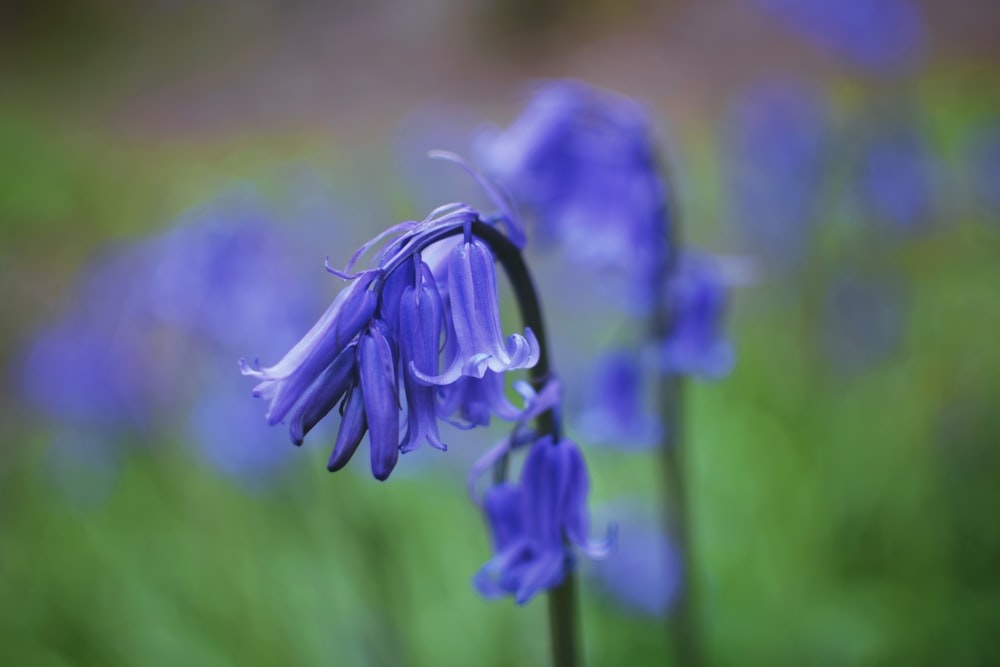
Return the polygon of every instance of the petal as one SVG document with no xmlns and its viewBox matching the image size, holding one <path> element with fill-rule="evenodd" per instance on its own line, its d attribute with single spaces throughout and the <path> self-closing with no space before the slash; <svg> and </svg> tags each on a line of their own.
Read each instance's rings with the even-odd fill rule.
<svg viewBox="0 0 1000 667">
<path fill-rule="evenodd" d="M 447 449 L 438 436 L 437 421 L 436 388 L 420 381 L 414 372 L 418 367 L 434 373 L 437 369 L 442 308 L 439 295 L 429 270 L 424 267 L 422 283 L 419 289 L 407 288 L 402 297 L 400 309 L 400 329 L 408 334 L 401 338 L 402 357 L 406 367 L 403 376 L 407 399 L 407 431 L 402 448 L 403 452 L 414 450 L 425 438 L 433 446 L 439 449 Z"/>
<path fill-rule="evenodd" d="M 391 347 L 383 332 L 383 326 L 370 326 L 367 334 L 362 337 L 358 347 L 358 363 L 361 389 L 363 393 L 370 438 L 372 474 L 382 482 L 388 478 L 398 459 L 399 447 L 399 403 L 396 391 L 396 376 Z"/>
<path fill-rule="evenodd" d="M 356 384 L 351 387 L 341 406 L 342 420 L 335 445 L 327 466 L 329 471 L 333 472 L 339 470 L 350 460 L 367 431 L 367 423 L 365 411 L 363 393 L 360 386 Z"/>
<path fill-rule="evenodd" d="M 351 328 L 357 334 L 367 321 L 363 316 L 369 309 L 374 311 L 373 294 L 367 289 L 380 272 L 368 271 L 339 293 L 327 310 L 305 336 L 275 365 L 262 370 L 255 370 L 242 363 L 243 374 L 271 380 L 283 380 L 299 368 L 316 349 L 325 346 L 345 345 L 354 335 L 349 335 Z M 346 321 L 338 324 L 343 317 Z"/>
<path fill-rule="evenodd" d="M 564 439 L 562 444 L 566 449 L 568 469 L 568 477 L 563 499 L 563 525 L 566 535 L 570 541 L 580 548 L 591 558 L 604 558 L 610 554 L 614 545 L 616 530 L 614 524 L 609 526 L 606 538 L 602 541 L 589 540 L 590 519 L 587 504 L 589 489 L 589 478 L 585 460 L 575 443 Z"/>
<path fill-rule="evenodd" d="M 330 366 L 325 369 L 300 402 L 291 419 L 290 434 L 293 442 L 297 445 L 301 445 L 305 435 L 339 402 L 353 380 L 356 367 L 356 346 L 353 344 L 346 347 L 338 356 Z"/>
<path fill-rule="evenodd" d="M 561 549 L 557 550 L 547 550 L 541 554 L 524 574 L 516 593 L 515 600 L 518 605 L 522 605 L 526 603 L 537 593 L 543 590 L 548 590 L 557 586 L 562 583 L 565 573 L 565 564 L 566 558 L 564 553 Z"/>
</svg>

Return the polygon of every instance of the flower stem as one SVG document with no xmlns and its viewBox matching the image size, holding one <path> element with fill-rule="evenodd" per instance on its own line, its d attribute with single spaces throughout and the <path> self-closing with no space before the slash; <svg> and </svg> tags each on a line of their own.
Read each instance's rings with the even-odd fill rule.
<svg viewBox="0 0 1000 667">
<path fill-rule="evenodd" d="M 529 372 L 530 382 L 540 390 L 550 378 L 547 339 L 538 296 L 529 272 L 519 249 L 505 236 L 493 227 L 481 222 L 474 222 L 471 232 L 490 246 L 505 271 L 512 286 L 524 325 L 531 328 L 539 343 L 540 353 L 538 362 Z M 563 582 L 548 592 L 548 610 L 552 660 L 553 667 L 582 667 L 579 647 L 575 576 L 568 561 Z M 555 414 L 550 410 L 541 414 L 534 423 L 539 436 L 550 434 L 555 435 L 554 441 L 558 441 L 559 424 Z"/>
<path fill-rule="evenodd" d="M 685 472 L 686 464 L 686 449 L 683 445 L 684 425 L 684 378 L 679 374 L 662 369 L 657 376 L 656 405 L 663 424 L 658 450 L 664 486 L 663 499 L 663 517 L 668 535 L 673 539 L 681 558 L 681 582 L 672 613 L 667 615 L 667 633 L 674 658 L 673 664 L 679 667 L 698 667 L 702 664 L 695 584 L 695 561 L 691 547 L 689 498 Z M 670 293 L 669 282 L 677 270 L 681 245 L 679 218 L 672 196 L 668 196 L 662 212 L 667 250 L 654 293 L 656 305 L 649 317 L 649 335 L 656 346 L 670 334 L 676 320 L 675 306 Z M 670 182 L 668 170 L 665 165 L 661 165 L 665 184 Z"/>
</svg>

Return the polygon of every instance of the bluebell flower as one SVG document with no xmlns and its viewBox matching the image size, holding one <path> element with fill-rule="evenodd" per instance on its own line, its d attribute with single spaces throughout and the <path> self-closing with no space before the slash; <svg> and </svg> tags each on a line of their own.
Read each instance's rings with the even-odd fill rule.
<svg viewBox="0 0 1000 667">
<path fill-rule="evenodd" d="M 87 441 L 157 443 L 157 427 L 187 425 L 188 440 L 209 464 L 225 474 L 253 478 L 272 473 L 285 456 L 264 430 L 247 426 L 234 433 L 233 421 L 245 406 L 230 401 L 231 387 L 218 380 L 241 346 L 251 344 L 265 349 L 288 343 L 288 333 L 296 330 L 316 293 L 308 282 L 303 285 L 289 249 L 298 237 L 298 230 L 280 229 L 252 197 L 227 195 L 192 210 L 165 232 L 101 254 L 80 274 L 70 307 L 60 321 L 40 332 L 25 356 L 25 391 L 32 403 L 51 417 L 59 430 L 88 432 Z M 143 430 L 143 438 L 128 437 L 135 428 Z"/>
<path fill-rule="evenodd" d="M 725 134 L 725 169 L 730 192 L 731 217 L 738 221 L 753 252 L 766 258 L 770 264 L 793 265 L 802 260 L 812 240 L 812 233 L 821 205 L 827 135 L 824 103 L 814 91 L 803 85 L 773 82 L 754 85 L 741 95 L 730 110 Z"/>
<path fill-rule="evenodd" d="M 405 333 L 400 336 L 402 372 L 407 402 L 407 431 L 401 450 L 405 452 L 415 449 L 425 440 L 432 446 L 442 450 L 447 449 L 438 432 L 437 387 L 420 381 L 416 374 L 432 375 L 437 373 L 439 362 L 439 348 L 443 321 L 441 297 L 430 268 L 421 261 L 418 265 L 418 275 L 414 286 L 406 288 L 401 298 L 400 311 L 400 331 Z"/>
<path fill-rule="evenodd" d="M 857 0 L 849 3 L 841 0 L 753 0 L 760 8 L 772 13 L 810 42 L 832 52 L 865 69 L 890 74 L 913 68 L 918 63 L 926 44 L 926 29 L 924 17 L 916 5 L 908 0 Z"/>
<path fill-rule="evenodd" d="M 505 394 L 504 375 L 487 369 L 481 378 L 466 376 L 461 377 L 451 384 L 438 388 L 439 402 L 438 407 L 439 415 L 446 419 L 457 415 L 462 421 L 456 425 L 467 427 L 478 426 L 488 426 L 492 414 L 506 420 L 517 420 L 522 412 L 510 402 Z"/>
<path fill-rule="evenodd" d="M 610 599 L 626 610 L 642 615 L 661 617 L 666 615 L 676 600 L 683 584 L 684 564 L 679 551 L 650 510 L 639 501 L 619 502 L 612 503 L 610 510 L 614 514 L 617 527 L 615 549 L 607 558 L 596 561 L 590 570 L 600 590 Z"/>
<path fill-rule="evenodd" d="M 734 365 L 735 355 L 731 345 L 724 339 L 723 320 L 726 312 L 727 290 L 722 274 L 715 260 L 706 255 L 688 251 L 682 254 L 676 273 L 670 278 L 668 292 L 671 327 L 661 346 L 663 369 L 669 372 L 702 376 L 708 378 L 718 378 L 728 374 Z"/>
<path fill-rule="evenodd" d="M 521 116 L 505 130 L 481 141 L 484 164 L 500 181 L 509 187 L 538 220 L 537 235 L 542 241 L 559 242 L 571 257 L 627 278 L 629 295 L 640 306 L 649 306 L 649 287 L 662 272 L 667 250 L 667 193 L 659 172 L 649 118 L 643 108 L 624 96 L 591 87 L 579 81 L 554 81 L 538 89 Z"/>
<path fill-rule="evenodd" d="M 592 390 L 579 417 L 580 430 L 587 434 L 588 441 L 614 445 L 620 447 L 643 447 L 658 442 L 662 432 L 662 423 L 648 402 L 650 378 L 649 368 L 657 365 L 644 363 L 640 352 L 618 349 L 603 354 L 596 362 L 593 375 L 588 383 Z"/>
<path fill-rule="evenodd" d="M 447 449 L 439 436 L 437 420 L 446 408 L 477 424 L 487 420 L 482 408 L 510 416 L 514 409 L 494 395 L 503 391 L 501 372 L 531 367 L 539 360 L 539 345 L 530 329 L 504 340 L 501 327 L 494 255 L 488 246 L 471 232 L 474 223 L 499 225 L 513 235 L 512 244 L 524 241 L 515 212 L 502 202 L 501 213 L 485 223 L 476 211 L 459 203 L 440 207 L 423 221 L 403 221 L 362 246 L 352 257 L 343 271 L 327 266 L 329 272 L 351 281 L 310 331 L 276 365 L 261 369 L 241 361 L 242 372 L 258 379 L 253 395 L 269 400 L 268 423 L 288 422 L 291 440 L 300 445 L 305 435 L 339 404 L 341 423 L 328 467 L 332 472 L 346 465 L 367 433 L 370 444 L 372 474 L 381 481 L 389 477 L 401 452 L 413 451 L 425 441 L 437 449 Z M 367 269 L 351 273 L 362 257 L 381 243 Z M 441 337 L 446 341 L 443 352 L 445 371 L 441 371 Z M 406 427 L 401 436 L 400 420 L 405 417 Z"/>
<path fill-rule="evenodd" d="M 859 186 L 862 202 L 875 221 L 897 231 L 912 232 L 921 230 L 929 224 L 936 206 L 934 188 L 935 183 L 934 172 L 935 167 L 926 143 L 916 127 L 902 123 L 894 123 L 889 126 L 875 129 L 864 146 L 858 175 L 860 179 Z"/>
<path fill-rule="evenodd" d="M 589 479 L 582 454 L 572 441 L 547 435 L 535 441 L 524 463 L 518 484 L 503 483 L 490 488 L 483 499 L 483 509 L 491 530 L 495 555 L 475 576 L 474 583 L 480 593 L 488 599 L 512 594 L 518 604 L 524 604 L 539 592 L 559 585 L 572 565 L 572 555 L 567 546 L 567 542 L 595 557 L 607 555 L 607 543 L 593 543 L 589 538 L 589 517 L 587 506 Z"/>
<path fill-rule="evenodd" d="M 456 247 L 448 266 L 448 293 L 450 334 L 454 336 L 455 346 L 454 355 L 446 363 L 446 368 L 442 373 L 434 375 L 427 374 L 414 367 L 409 368 L 416 377 L 427 383 L 445 385 L 453 383 L 462 375 L 481 379 L 488 369 L 496 373 L 532 367 L 537 362 L 539 354 L 538 343 L 529 327 L 523 336 L 513 333 L 505 342 L 501 328 L 495 262 L 492 252 L 483 242 L 473 237 Z"/>
<path fill-rule="evenodd" d="M 160 407 L 161 389 L 168 381 L 168 373 L 147 353 L 151 348 L 154 331 L 141 316 L 142 287 L 135 278 L 149 261 L 148 250 L 144 245 L 135 245 L 104 253 L 77 278 L 78 288 L 70 307 L 60 320 L 39 331 L 24 355 L 21 386 L 29 402 L 55 420 L 105 429 L 108 433 L 146 428 Z"/>
</svg>

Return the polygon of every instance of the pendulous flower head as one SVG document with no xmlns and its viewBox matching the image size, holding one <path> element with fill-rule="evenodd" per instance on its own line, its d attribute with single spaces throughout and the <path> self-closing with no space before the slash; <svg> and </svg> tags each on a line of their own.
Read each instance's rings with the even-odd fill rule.
<svg viewBox="0 0 1000 667">
<path fill-rule="evenodd" d="M 507 482 L 490 487 L 483 499 L 483 510 L 491 530 L 495 555 L 475 576 L 474 584 L 483 597 L 494 598 L 512 594 L 518 604 L 524 604 L 537 593 L 559 585 L 573 564 L 573 555 L 567 544 L 574 545 L 593 557 L 607 555 L 608 542 L 597 543 L 589 541 L 589 517 L 587 506 L 589 479 L 583 457 L 575 443 L 546 434 L 534 442 L 524 462 L 518 485 Z"/>
<path fill-rule="evenodd" d="M 503 398 L 503 372 L 532 367 L 540 357 L 539 343 L 529 328 L 504 338 L 501 322 L 494 253 L 490 247 L 473 233 L 475 225 L 495 224 L 511 233 L 514 247 L 524 240 L 513 208 L 503 202 L 500 215 L 484 223 L 477 211 L 458 203 L 438 208 L 426 220 L 399 223 L 360 248 L 343 271 L 327 269 L 350 282 L 309 332 L 275 365 L 260 369 L 241 360 L 242 373 L 258 379 L 253 395 L 270 401 L 266 419 L 271 425 L 287 422 L 293 443 L 301 444 L 306 434 L 339 405 L 341 424 L 328 466 L 332 472 L 346 465 L 367 433 L 371 445 L 371 471 L 379 481 L 388 478 L 401 452 L 412 451 L 425 442 L 438 449 L 447 449 L 439 436 L 437 419 L 456 413 L 471 424 L 487 423 L 490 412 L 514 420 L 519 412 Z M 381 242 L 368 268 L 351 274 L 361 257 Z"/>
</svg>

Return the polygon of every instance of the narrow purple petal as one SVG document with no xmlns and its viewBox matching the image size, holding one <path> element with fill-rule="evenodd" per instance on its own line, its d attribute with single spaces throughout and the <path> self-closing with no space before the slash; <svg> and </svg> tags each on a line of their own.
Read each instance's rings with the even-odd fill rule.
<svg viewBox="0 0 1000 667">
<path fill-rule="evenodd" d="M 433 446 L 439 449 L 446 449 L 438 434 L 437 421 L 436 388 L 419 381 L 415 374 L 417 368 L 432 374 L 437 371 L 442 313 L 442 306 L 436 285 L 428 267 L 420 265 L 421 283 L 419 289 L 407 288 L 402 297 L 400 308 L 400 330 L 406 334 L 401 337 L 401 350 L 404 363 L 403 377 L 407 398 L 407 431 L 402 448 L 404 452 L 413 450 L 425 439 Z"/>
<path fill-rule="evenodd" d="M 396 376 L 392 350 L 383 330 L 383 326 L 370 326 L 367 333 L 362 337 L 358 347 L 358 362 L 361 388 L 363 393 L 370 438 L 372 474 L 382 482 L 388 478 L 398 459 L 399 447 L 399 402 L 396 390 Z"/>
<path fill-rule="evenodd" d="M 360 386 L 354 384 L 341 406 L 342 420 L 334 448 L 327 466 L 329 471 L 334 472 L 346 465 L 357 449 L 367 430 L 367 424 L 363 392 Z"/>
<path fill-rule="evenodd" d="M 299 403 L 291 418 L 290 433 L 293 442 L 297 445 L 301 445 L 306 434 L 340 401 L 353 379 L 356 365 L 356 357 L 355 344 L 347 346 L 323 372 Z"/>
</svg>

